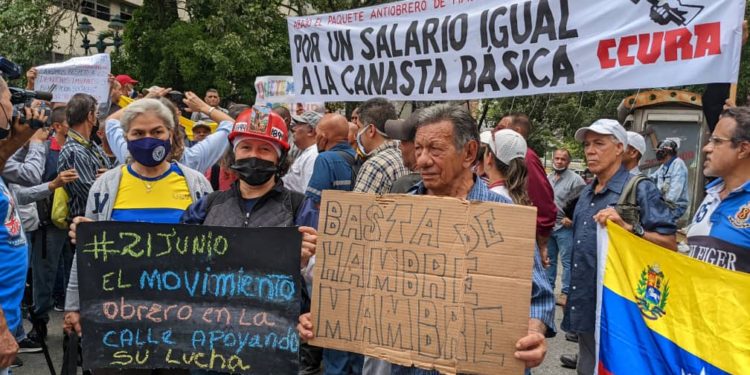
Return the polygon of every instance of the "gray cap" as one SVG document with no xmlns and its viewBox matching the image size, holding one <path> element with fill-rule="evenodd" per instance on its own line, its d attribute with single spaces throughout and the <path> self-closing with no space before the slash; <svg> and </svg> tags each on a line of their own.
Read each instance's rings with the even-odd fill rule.
<svg viewBox="0 0 750 375">
<path fill-rule="evenodd" d="M 628 144 L 638 151 L 644 157 L 646 150 L 646 143 L 644 137 L 638 133 L 631 131 L 627 131 Z"/>
<path fill-rule="evenodd" d="M 611 119 L 600 119 L 595 121 L 592 125 L 578 129 L 575 134 L 575 139 L 580 142 L 584 142 L 586 133 L 589 131 L 599 134 L 606 135 L 613 135 L 626 148 L 628 144 L 628 140 L 626 130 L 618 121 Z"/>
<path fill-rule="evenodd" d="M 307 124 L 314 128 L 317 126 L 322 116 L 320 113 L 312 111 L 306 111 L 300 115 L 292 115 L 292 119 L 294 123 L 303 124 Z"/>
<path fill-rule="evenodd" d="M 416 132 L 417 118 L 419 111 L 415 111 L 406 119 L 387 120 L 384 126 L 386 135 L 391 139 L 403 141 L 414 141 L 415 134 Z"/>
</svg>

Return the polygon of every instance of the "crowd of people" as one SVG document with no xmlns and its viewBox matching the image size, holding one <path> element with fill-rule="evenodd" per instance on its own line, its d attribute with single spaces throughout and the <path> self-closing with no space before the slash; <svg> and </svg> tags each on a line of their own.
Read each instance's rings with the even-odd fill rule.
<svg viewBox="0 0 750 375">
<path fill-rule="evenodd" d="M 14 116 L 7 83 L 0 78 L 0 169 L 0 213 L 6 217 L 0 236 L 0 370 L 21 365 L 17 352 L 39 352 L 49 331 L 62 325 L 67 334 L 85 335 L 87 327 L 81 324 L 75 241 L 77 225 L 89 221 L 130 221 L 235 227 L 296 226 L 302 234 L 300 271 L 307 285 L 312 285 L 321 197 L 324 190 L 427 195 L 537 207 L 537 217 L 528 334 L 517 338 L 515 357 L 533 369 L 545 360 L 548 338 L 555 335 L 555 303 L 564 309 L 562 328 L 567 339 L 578 343 L 579 352 L 561 356 L 562 365 L 583 374 L 594 374 L 597 345 L 595 336 L 597 228 L 610 222 L 662 247 L 677 250 L 677 223 L 688 210 L 687 166 L 678 156 L 679 143 L 673 139 L 662 140 L 654 150 L 661 166 L 650 176 L 644 176 L 638 167 L 647 150 L 644 138 L 612 119 L 601 119 L 576 131 L 574 139 L 583 145 L 587 169 L 595 176 L 589 184 L 571 169 L 572 153 L 563 147 L 554 151 L 551 173 L 547 173 L 538 155 L 527 143 L 534 126 L 527 115 L 517 112 L 500 118 L 494 128 L 480 133 L 478 123 L 465 108 L 444 103 L 424 108 L 403 119 L 387 98 L 366 99 L 348 118 L 342 114 L 233 104 L 224 109 L 218 91 L 210 88 L 202 98 L 191 92 L 177 95 L 169 88 L 153 87 L 140 93 L 135 90 L 136 80 L 125 74 L 110 78 L 111 98 L 103 105 L 88 93 L 77 93 L 66 103 L 50 103 L 49 126 L 34 126 L 49 120 L 37 102 L 25 107 L 26 123 Z M 734 271 L 750 272 L 748 223 L 734 223 L 738 210 L 747 210 L 750 173 L 750 109 L 743 106 L 726 109 L 705 148 L 704 174 L 713 178 L 687 232 L 687 255 Z M 431 374 L 437 372 L 388 363 L 381 359 L 303 344 L 300 349 L 300 374 Z M 310 291 L 305 289 L 298 331 L 303 342 L 312 338 L 314 329 L 309 309 Z M 93 369 L 93 373 L 152 373 L 148 370 Z M 64 322 L 50 322 L 50 310 L 64 310 Z M 26 310 L 33 329 L 27 333 L 20 322 Z M 27 72 L 30 88 L 34 88 L 35 70 Z M 194 122 L 187 138 L 184 118 Z M 553 295 L 560 271 L 560 294 Z M 171 370 L 175 373 L 207 373 L 203 371 Z M 121 108 L 122 97 L 135 100 Z"/>
</svg>

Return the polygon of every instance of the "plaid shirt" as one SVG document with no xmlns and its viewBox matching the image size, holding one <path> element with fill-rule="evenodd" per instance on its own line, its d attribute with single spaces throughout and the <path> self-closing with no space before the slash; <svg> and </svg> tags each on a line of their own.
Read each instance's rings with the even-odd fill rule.
<svg viewBox="0 0 750 375">
<path fill-rule="evenodd" d="M 389 192 L 393 183 L 399 178 L 410 173 L 404 165 L 397 141 L 387 141 L 373 151 L 372 156 L 368 158 L 359 170 L 353 191 L 369 193 L 384 194 Z"/>
</svg>

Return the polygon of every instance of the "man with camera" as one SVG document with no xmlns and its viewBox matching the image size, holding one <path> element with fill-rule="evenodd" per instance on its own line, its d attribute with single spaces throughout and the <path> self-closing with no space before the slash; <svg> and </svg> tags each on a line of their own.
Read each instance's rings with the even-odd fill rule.
<svg viewBox="0 0 750 375">
<path fill-rule="evenodd" d="M 20 306 L 25 284 L 28 261 L 27 257 L 28 251 L 27 243 L 16 208 L 15 202 L 4 182 L 0 177 L 0 216 L 4 217 L 4 225 L 0 227 L 0 375 L 7 373 L 7 369 L 14 361 L 18 347 L 13 333 L 21 322 L 21 313 Z M 30 139 L 35 130 L 43 126 L 47 119 L 46 115 L 38 110 L 27 107 L 19 108 L 15 114 L 10 91 L 4 79 L 0 77 L 0 169 L 4 168 L 7 160 Z"/>
</svg>

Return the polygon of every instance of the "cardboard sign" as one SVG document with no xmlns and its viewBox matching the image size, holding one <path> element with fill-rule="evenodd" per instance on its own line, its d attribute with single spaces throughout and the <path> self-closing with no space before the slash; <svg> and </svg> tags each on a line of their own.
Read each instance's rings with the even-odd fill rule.
<svg viewBox="0 0 750 375">
<path fill-rule="evenodd" d="M 295 328 L 300 311 L 300 235 L 296 228 L 235 228 L 141 223 L 98 222 L 82 224 L 78 230 L 78 275 L 80 288 L 83 362 L 85 368 L 176 368 L 199 369 L 230 373 L 283 374 L 297 373 L 299 340 Z"/>
<path fill-rule="evenodd" d="M 710 1 L 688 0 L 601 1 L 597 0 L 509 0 L 481 1 L 407 0 L 340 12 L 287 18 L 295 90 L 300 100 L 361 101 L 380 96 L 393 100 L 462 100 L 553 93 L 677 86 L 715 82 L 736 82 L 739 68 L 745 0 Z"/>
<path fill-rule="evenodd" d="M 53 102 L 67 103 L 71 97 L 77 93 L 85 93 L 94 96 L 100 104 L 109 102 L 109 86 L 108 77 L 110 73 L 110 58 L 108 54 L 98 54 L 96 55 L 73 58 L 64 62 L 44 65 L 37 67 L 37 77 L 35 81 L 35 90 L 53 92 Z"/>
<path fill-rule="evenodd" d="M 314 278 L 312 310 L 315 338 L 310 344 L 383 358 L 392 363 L 436 369 L 448 373 L 523 374 L 524 364 L 513 357 L 515 341 L 527 334 L 528 327 L 535 234 L 535 208 L 520 206 L 462 201 L 453 198 L 401 195 L 377 196 L 373 194 L 349 193 L 328 190 L 323 192 Z"/>
</svg>

